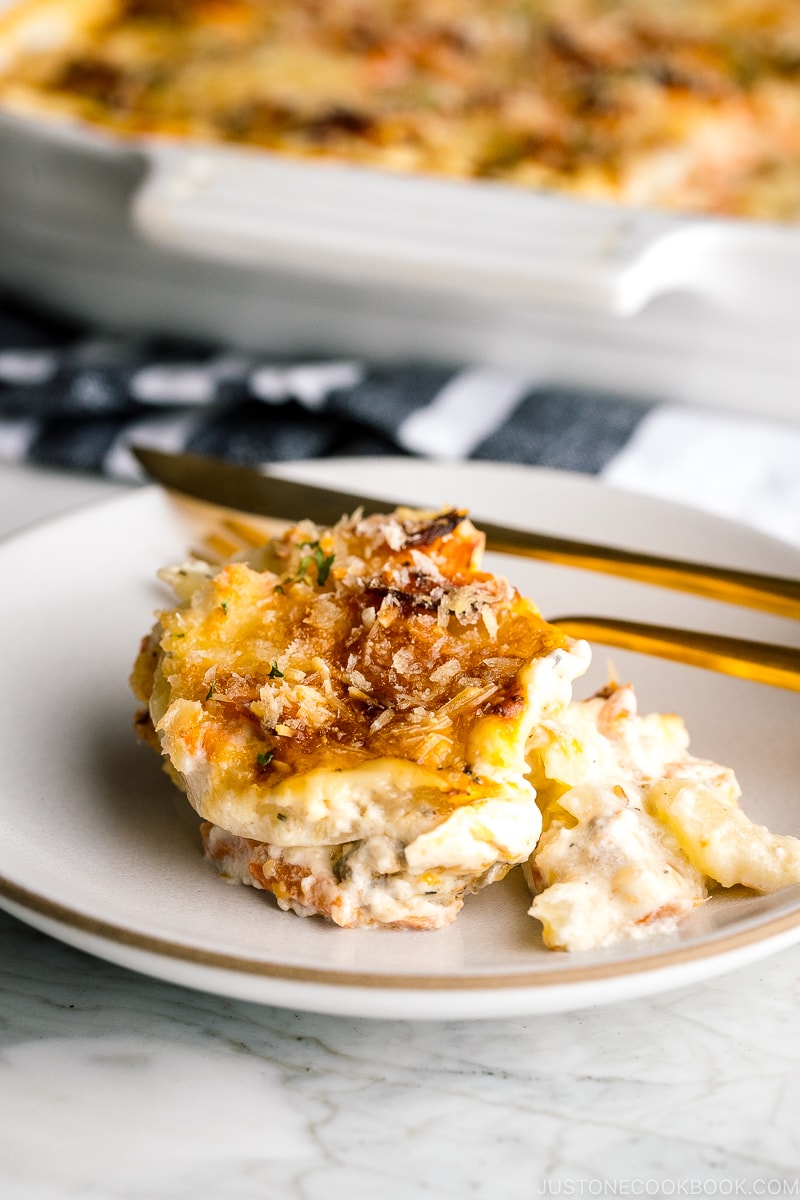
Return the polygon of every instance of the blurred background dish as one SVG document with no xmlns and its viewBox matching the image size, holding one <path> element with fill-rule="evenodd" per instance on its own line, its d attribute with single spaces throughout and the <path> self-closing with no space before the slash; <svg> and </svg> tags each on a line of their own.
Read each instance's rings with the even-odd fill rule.
<svg viewBox="0 0 800 1200">
<path fill-rule="evenodd" d="M 726 4 L 531 4 L 439 3 L 435 5 L 292 4 L 53 2 L 11 3 L 0 31 L 0 281 L 26 296 L 107 326 L 199 336 L 279 354 L 313 351 L 389 359 L 466 360 L 523 371 L 541 380 L 598 387 L 626 394 L 794 416 L 800 351 L 791 332 L 800 292 L 800 154 L 794 119 L 800 51 L 790 5 L 771 0 L 731 0 Z"/>
</svg>

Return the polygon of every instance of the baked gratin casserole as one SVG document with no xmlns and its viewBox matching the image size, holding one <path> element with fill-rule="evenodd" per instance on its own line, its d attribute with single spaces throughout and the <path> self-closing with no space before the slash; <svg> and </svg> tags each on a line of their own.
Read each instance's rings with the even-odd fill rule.
<svg viewBox="0 0 800 1200">
<path fill-rule="evenodd" d="M 166 768 L 201 817 L 204 852 L 224 877 L 271 892 L 282 909 L 328 918 L 341 927 L 439 928 L 454 920 L 466 897 L 523 863 L 536 896 L 532 909 L 551 948 L 585 949 L 668 929 L 707 898 L 712 881 L 769 890 L 800 879 L 800 842 L 753 826 L 738 807 L 733 773 L 689 756 L 685 729 L 677 717 L 638 716 L 632 689 L 614 684 L 588 701 L 573 700 L 572 684 L 590 665 L 589 646 L 566 637 L 505 579 L 481 570 L 483 539 L 464 512 L 399 509 L 386 515 L 345 517 L 332 529 L 301 522 L 247 555 L 217 567 L 198 560 L 162 571 L 178 602 L 160 613 L 137 658 L 131 684 L 144 706 L 136 722 L 141 735 L 163 755 Z"/>
<path fill-rule="evenodd" d="M 202 818 L 205 850 L 225 874 L 273 891 L 281 905 L 303 913 L 322 913 L 344 926 L 377 924 L 432 929 L 453 919 L 465 896 L 529 857 L 540 835 L 541 819 L 525 758 L 528 736 L 545 712 L 568 702 L 571 679 L 584 669 L 588 648 L 571 644 L 505 581 L 477 569 L 482 538 L 462 513 L 419 514 L 401 510 L 390 516 L 344 519 L 332 530 L 301 523 L 246 562 L 233 562 L 212 574 L 199 565 L 167 574 L 184 601 L 165 613 L 143 647 L 133 679 L 138 695 L 149 704 L 144 731 L 153 729 L 171 769 Z"/>
<path fill-rule="evenodd" d="M 19 0 L 0 19 L 0 104 L 20 111 L 77 118 L 129 135 L 151 134 L 234 143 L 305 158 L 324 158 L 394 170 L 482 178 L 633 205 L 791 221 L 800 216 L 800 28 L 796 0 Z"/>
</svg>

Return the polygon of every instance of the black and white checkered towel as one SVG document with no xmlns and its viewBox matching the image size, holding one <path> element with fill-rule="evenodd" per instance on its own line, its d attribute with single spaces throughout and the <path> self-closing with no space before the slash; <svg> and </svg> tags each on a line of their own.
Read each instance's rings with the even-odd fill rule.
<svg viewBox="0 0 800 1200">
<path fill-rule="evenodd" d="M 191 451 L 243 463 L 261 463 L 333 456 L 405 454 L 448 460 L 477 459 L 532 464 L 602 476 L 615 484 L 685 502 L 741 519 L 800 544 L 800 425 L 545 385 L 515 373 L 484 368 L 405 363 L 392 366 L 328 359 L 285 362 L 192 344 L 105 337 L 44 317 L 6 299 L 0 301 L 0 459 L 134 479 L 140 471 L 128 448 L 133 443 Z"/>
</svg>

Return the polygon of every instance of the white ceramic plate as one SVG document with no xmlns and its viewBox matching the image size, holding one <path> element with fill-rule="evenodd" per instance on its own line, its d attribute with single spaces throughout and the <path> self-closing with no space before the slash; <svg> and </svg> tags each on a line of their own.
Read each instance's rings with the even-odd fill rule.
<svg viewBox="0 0 800 1200">
<path fill-rule="evenodd" d="M 671 936 L 599 953 L 567 955 L 544 950 L 519 871 L 469 901 L 453 927 L 437 933 L 347 931 L 280 912 L 267 895 L 222 883 L 201 856 L 194 816 L 131 731 L 134 704 L 126 679 L 140 639 L 165 595 L 154 577 L 158 566 L 182 556 L 208 513 L 170 501 L 159 489 L 147 487 L 39 526 L 0 545 L 0 723 L 5 747 L 0 797 L 0 904 L 25 921 L 95 955 L 176 983 L 264 1003 L 353 1015 L 418 1018 L 483 1017 L 561 1010 L 631 997 L 691 982 L 747 963 L 800 939 L 800 887 L 765 898 L 743 894 L 715 898 Z M 789 574 L 800 572 L 800 553 L 745 529 L 651 499 L 627 495 L 583 477 L 492 464 L 434 465 L 406 459 L 304 464 L 289 473 L 414 503 L 458 503 L 478 514 L 576 535 Z M 690 725 L 695 753 L 732 764 L 740 775 L 747 812 L 781 832 L 800 834 L 796 781 L 800 774 L 800 696 L 600 648 L 592 674 L 577 693 L 586 694 L 602 681 L 611 657 L 620 676 L 635 680 L 643 708 L 679 711 Z M 737 632 L 770 640 L 798 641 L 800 629 L 791 622 L 563 568 L 508 559 L 491 561 L 538 601 L 546 613 L 605 612 Z"/>
</svg>

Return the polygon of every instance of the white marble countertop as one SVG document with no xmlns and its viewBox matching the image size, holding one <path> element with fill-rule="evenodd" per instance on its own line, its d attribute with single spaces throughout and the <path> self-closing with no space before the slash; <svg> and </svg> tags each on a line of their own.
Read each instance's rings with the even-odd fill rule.
<svg viewBox="0 0 800 1200">
<path fill-rule="evenodd" d="M 85 956 L 0 913 L 0 1195 L 6 1200 L 183 1198 L 320 1200 L 346 1196 L 354 1200 L 488 1197 L 514 1200 L 542 1195 L 799 1196 L 800 1187 L 800 946 L 718 979 L 651 998 L 576 1013 L 497 1021 L 437 1023 L 357 1020 L 283 1011 L 184 990 Z M 0 533 L 114 488 L 109 484 L 3 466 L 0 470 Z"/>
</svg>

